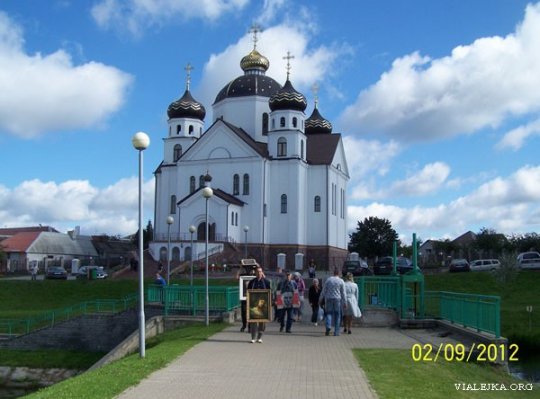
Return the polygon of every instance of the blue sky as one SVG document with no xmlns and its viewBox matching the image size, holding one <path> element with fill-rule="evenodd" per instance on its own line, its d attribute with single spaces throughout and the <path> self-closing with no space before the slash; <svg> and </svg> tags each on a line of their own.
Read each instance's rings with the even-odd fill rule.
<svg viewBox="0 0 540 399">
<path fill-rule="evenodd" d="M 175 0 L 97 0 L 84 2 L 65 0 L 3 0 L 0 4 L 0 145 L 2 149 L 0 176 L 0 225 L 7 227 L 43 224 L 65 231 L 79 225 L 84 234 L 129 234 L 137 229 L 137 155 L 129 140 L 136 131 L 147 131 L 152 141 L 145 153 L 145 220 L 153 217 L 153 172 L 162 158 L 167 106 L 182 95 L 185 83 L 185 64 L 192 63 L 191 92 L 207 109 L 206 127 L 211 126 L 211 104 L 220 88 L 242 73 L 238 61 L 253 48 L 249 28 L 254 21 L 263 26 L 257 49 L 271 60 L 268 74 L 281 83 L 285 81 L 285 53 L 293 53 L 291 81 L 309 99 L 308 115 L 313 108 L 312 84 L 319 83 L 319 110 L 344 137 L 351 176 L 349 187 L 349 229 L 368 216 L 387 218 L 406 242 L 414 231 L 421 239 L 453 237 L 485 227 L 507 234 L 540 231 L 540 165 L 538 156 L 540 129 L 540 4 L 518 0 L 432 1 L 371 1 L 339 2 L 276 0 L 209 0 L 202 2 Z"/>
</svg>

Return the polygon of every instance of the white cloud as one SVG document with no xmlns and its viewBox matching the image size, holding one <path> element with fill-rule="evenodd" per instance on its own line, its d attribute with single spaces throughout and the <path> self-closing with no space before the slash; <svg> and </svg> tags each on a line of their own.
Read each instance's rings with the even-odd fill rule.
<svg viewBox="0 0 540 399">
<path fill-rule="evenodd" d="M 97 24 L 104 29 L 112 28 L 120 30 L 125 30 L 138 37 L 147 27 L 160 26 L 165 23 L 173 21 L 184 21 L 198 18 L 203 20 L 214 21 L 227 13 L 233 13 L 242 9 L 248 4 L 249 0 L 205 0 L 195 3 L 191 0 L 103 0 L 92 7 L 91 14 Z"/>
<path fill-rule="evenodd" d="M 116 183 L 103 189 L 95 188 L 87 180 L 72 180 L 60 183 L 52 182 L 43 182 L 37 179 L 23 182 L 12 190 L 0 185 L 0 220 L 2 220 L 2 227 L 7 226 L 35 225 L 39 224 L 50 225 L 62 231 L 67 231 L 76 225 L 80 225 L 84 234 L 98 234 L 102 233 L 126 235 L 134 233 L 138 228 L 138 181 L 136 177 L 123 179 Z M 144 213 L 146 220 L 153 219 L 154 179 L 152 178 L 143 184 Z"/>
<path fill-rule="evenodd" d="M 271 23 L 275 19 L 278 12 L 280 10 L 284 7 L 288 0 L 265 0 L 263 6 L 263 11 L 259 17 L 257 18 L 257 22 L 264 25 Z"/>
<path fill-rule="evenodd" d="M 63 50 L 59 50 L 49 55 L 36 54 L 32 55 L 26 54 L 23 48 L 24 40 L 21 28 L 13 23 L 5 13 L 0 12 L 0 130 L 22 137 L 29 138 L 52 131 L 85 128 L 99 125 L 122 106 L 128 88 L 132 80 L 131 76 L 115 68 L 96 62 L 89 62 L 78 66 L 73 65 L 70 55 Z"/>
<path fill-rule="evenodd" d="M 540 211 L 539 203 L 540 199 L 540 167 L 525 166 L 506 178 L 498 177 L 485 183 L 469 194 L 447 203 L 432 207 L 417 206 L 409 208 L 404 208 L 377 202 L 364 206 L 351 205 L 348 209 L 349 219 L 349 227 L 351 231 L 355 229 L 358 221 L 362 221 L 365 217 L 374 216 L 389 219 L 398 233 L 408 235 L 415 231 L 420 237 L 427 232 L 430 234 L 439 233 L 439 237 L 447 236 L 455 237 L 471 229 L 477 231 L 482 227 L 489 227 L 506 234 L 531 232 L 540 230 L 540 218 L 530 215 L 539 215 Z"/>
<path fill-rule="evenodd" d="M 416 174 L 404 180 L 395 182 L 392 185 L 389 191 L 389 195 L 414 196 L 426 195 L 436 191 L 446 182 L 450 172 L 450 168 L 447 164 L 440 162 L 436 162 L 423 166 L 425 167 Z"/>
<path fill-rule="evenodd" d="M 289 51 L 295 57 L 291 62 L 291 81 L 296 89 L 300 91 L 309 98 L 309 88 L 313 83 L 323 81 L 328 74 L 338 57 L 348 51 L 346 45 L 334 46 L 321 46 L 314 48 L 310 47 L 311 34 L 302 30 L 301 26 L 286 25 L 282 24 L 267 29 L 259 35 L 257 50 L 270 60 L 270 68 L 266 73 L 280 83 L 284 84 L 286 77 L 286 61 L 282 57 Z M 218 90 L 226 85 L 229 81 L 243 74 L 240 65 L 240 60 L 251 51 L 253 47 L 251 34 L 246 33 L 243 37 L 220 53 L 211 55 L 207 63 L 205 64 L 200 86 L 195 94 L 196 98 L 205 104 L 209 110 L 214 100 Z"/>
<path fill-rule="evenodd" d="M 449 56 L 437 59 L 431 59 L 416 52 L 399 58 L 394 61 L 391 69 L 383 74 L 378 82 L 360 93 L 355 103 L 347 108 L 341 116 L 341 122 L 348 131 L 360 126 L 364 132 L 381 132 L 400 140 L 431 140 L 473 132 L 488 127 L 496 127 L 507 118 L 540 111 L 540 73 L 540 4 L 527 6 L 524 19 L 512 34 L 478 39 L 471 44 L 456 47 Z"/>
<path fill-rule="evenodd" d="M 533 136 L 540 136 L 540 118 L 528 124 L 515 128 L 505 134 L 501 140 L 497 143 L 496 148 L 500 150 L 508 148 L 515 150 L 519 150 L 523 146 L 526 139 Z"/>
</svg>

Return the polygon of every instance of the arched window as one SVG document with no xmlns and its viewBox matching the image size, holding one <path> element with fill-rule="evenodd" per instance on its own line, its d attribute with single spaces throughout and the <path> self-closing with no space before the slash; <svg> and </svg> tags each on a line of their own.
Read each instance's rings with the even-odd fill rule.
<svg viewBox="0 0 540 399">
<path fill-rule="evenodd" d="M 304 142 L 305 141 L 301 140 L 301 159 L 304 159 Z"/>
<path fill-rule="evenodd" d="M 268 113 L 263 113 L 262 118 L 262 133 L 263 135 L 267 135 L 268 131 Z"/>
<path fill-rule="evenodd" d="M 181 125 L 177 125 L 176 134 L 179 135 L 181 131 Z"/>
<path fill-rule="evenodd" d="M 174 147 L 173 152 L 173 160 L 174 162 L 178 161 L 182 154 L 182 147 L 180 144 L 176 144 Z"/>
<path fill-rule="evenodd" d="M 292 121 L 293 127 L 297 128 L 295 127 L 297 127 L 297 118 L 295 117 L 293 117 Z"/>
<path fill-rule="evenodd" d="M 193 193 L 196 189 L 196 181 L 195 176 L 191 176 L 190 179 L 190 193 Z"/>
<path fill-rule="evenodd" d="M 199 180 L 199 187 L 204 187 L 205 185 L 204 175 L 200 175 Z"/>
<path fill-rule="evenodd" d="M 239 195 L 240 191 L 239 185 L 240 187 L 239 179 L 239 175 L 237 174 L 236 173 L 233 177 L 233 195 Z"/>
<path fill-rule="evenodd" d="M 194 129 L 193 125 L 189 125 L 189 135 L 192 135 L 194 130 Z"/>
<path fill-rule="evenodd" d="M 170 199 L 170 214 L 175 214 L 176 212 L 176 204 L 177 200 L 176 199 L 176 195 L 172 195 Z"/>
<path fill-rule="evenodd" d="M 286 194 L 282 194 L 281 197 L 281 213 L 287 213 L 287 196 Z"/>
<path fill-rule="evenodd" d="M 320 196 L 315 196 L 314 199 L 314 212 L 321 212 L 321 200 Z"/>
<path fill-rule="evenodd" d="M 235 226 L 238 226 L 238 214 L 236 211 L 235 216 Z"/>
<path fill-rule="evenodd" d="M 272 130 L 276 129 L 275 128 L 275 120 L 276 119 L 272 118 L 271 125 Z"/>
<path fill-rule="evenodd" d="M 280 127 L 285 127 L 285 117 L 281 117 L 280 120 Z"/>
<path fill-rule="evenodd" d="M 249 195 L 249 174 L 244 174 L 243 177 L 243 195 Z"/>
<path fill-rule="evenodd" d="M 281 136 L 278 140 L 277 145 L 277 156 L 286 156 L 287 154 L 287 142 L 286 138 L 282 137 Z"/>
<path fill-rule="evenodd" d="M 231 225 L 235 226 L 234 225 L 234 212 L 231 212 Z"/>
</svg>

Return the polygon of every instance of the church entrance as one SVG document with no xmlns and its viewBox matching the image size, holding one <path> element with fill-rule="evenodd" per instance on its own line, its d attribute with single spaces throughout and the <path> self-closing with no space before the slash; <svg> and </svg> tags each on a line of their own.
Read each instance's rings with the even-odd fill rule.
<svg viewBox="0 0 540 399">
<path fill-rule="evenodd" d="M 197 241 L 205 241 L 206 239 L 206 224 L 207 223 L 203 222 L 198 225 L 197 232 Z M 217 224 L 213 223 L 209 225 L 209 241 L 215 241 L 215 237 L 216 225 Z"/>
</svg>

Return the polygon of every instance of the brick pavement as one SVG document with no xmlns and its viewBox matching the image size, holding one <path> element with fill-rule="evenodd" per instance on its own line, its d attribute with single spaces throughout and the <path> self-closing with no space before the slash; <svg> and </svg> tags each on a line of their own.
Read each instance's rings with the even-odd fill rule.
<svg viewBox="0 0 540 399">
<path fill-rule="evenodd" d="M 351 335 L 325 336 L 323 326 L 316 327 L 307 323 L 294 323 L 292 334 L 278 333 L 278 323 L 269 323 L 262 344 L 250 342 L 250 334 L 239 332 L 239 324 L 229 327 L 197 345 L 163 369 L 155 372 L 136 386 L 130 388 L 120 395 L 120 399 L 143 398 L 160 399 L 171 398 L 208 399 L 279 398 L 312 399 L 377 398 L 352 353 L 351 348 L 391 348 L 410 349 L 418 340 L 403 333 L 400 329 L 384 328 L 356 328 Z"/>
</svg>

